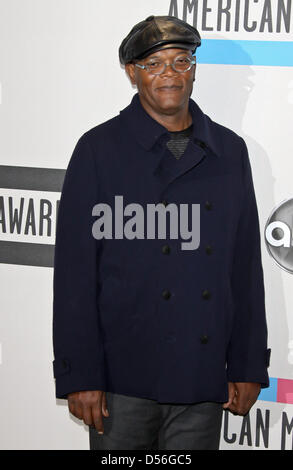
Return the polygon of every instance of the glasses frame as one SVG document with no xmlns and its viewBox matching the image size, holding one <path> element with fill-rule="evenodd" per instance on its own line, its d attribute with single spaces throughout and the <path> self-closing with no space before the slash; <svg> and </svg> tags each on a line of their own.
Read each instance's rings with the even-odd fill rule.
<svg viewBox="0 0 293 470">
<path fill-rule="evenodd" d="M 188 71 L 192 68 L 192 66 L 196 64 L 196 59 L 195 61 L 194 55 L 192 58 L 187 56 L 186 58 L 191 61 L 187 69 L 183 71 L 179 71 L 175 69 L 175 64 L 176 60 L 178 57 L 174 59 L 174 60 L 172 63 L 168 64 L 165 62 L 163 62 L 164 66 L 163 70 L 162 71 L 158 73 L 154 73 L 153 71 L 149 70 L 149 68 L 148 64 L 144 65 L 140 64 L 135 62 L 134 65 L 140 68 L 145 70 L 149 73 L 153 75 L 159 75 L 165 72 L 167 66 L 171 66 L 174 71 L 178 73 L 184 73 Z"/>
</svg>

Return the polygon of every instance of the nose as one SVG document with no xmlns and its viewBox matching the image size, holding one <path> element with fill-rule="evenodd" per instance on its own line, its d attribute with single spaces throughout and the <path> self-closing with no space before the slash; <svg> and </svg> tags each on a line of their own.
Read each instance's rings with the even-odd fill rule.
<svg viewBox="0 0 293 470">
<path fill-rule="evenodd" d="M 173 69 L 172 63 L 169 64 L 165 63 L 165 68 L 164 72 L 163 72 L 159 75 L 163 76 L 164 75 L 170 75 L 171 73 L 171 76 L 175 74 L 179 74 L 178 73 L 177 71 Z"/>
</svg>

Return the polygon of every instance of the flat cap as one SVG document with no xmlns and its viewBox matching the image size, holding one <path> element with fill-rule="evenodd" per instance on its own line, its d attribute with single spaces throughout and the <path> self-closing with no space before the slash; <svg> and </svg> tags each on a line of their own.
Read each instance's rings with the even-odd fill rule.
<svg viewBox="0 0 293 470">
<path fill-rule="evenodd" d="M 201 38 L 198 30 L 184 21 L 172 16 L 156 16 L 152 15 L 134 26 L 129 33 L 123 40 L 119 48 L 119 57 L 120 63 L 124 65 L 129 62 L 135 59 L 141 59 L 158 50 L 172 47 L 176 48 L 190 49 L 193 53 L 201 44 Z"/>
</svg>

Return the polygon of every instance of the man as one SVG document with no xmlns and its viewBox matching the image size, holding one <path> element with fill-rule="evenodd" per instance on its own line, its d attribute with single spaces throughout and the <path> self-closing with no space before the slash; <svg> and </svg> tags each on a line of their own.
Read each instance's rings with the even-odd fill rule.
<svg viewBox="0 0 293 470">
<path fill-rule="evenodd" d="M 60 202 L 56 236 L 54 282 L 54 370 L 57 398 L 67 398 L 70 412 L 90 426 L 90 449 L 218 449 L 223 408 L 244 416 L 256 401 L 261 388 L 269 385 L 267 370 L 270 353 L 268 349 L 258 215 L 247 148 L 242 138 L 208 118 L 191 98 L 196 67 L 194 54 L 201 41 L 197 29 L 174 17 L 151 16 L 134 26 L 120 45 L 119 58 L 137 91 L 131 102 L 119 115 L 88 131 L 79 139 L 67 168 Z M 158 220 L 163 215 L 168 226 L 162 237 L 151 235 L 152 223 L 145 215 L 145 209 L 158 207 Z M 178 236 L 179 213 L 181 229 L 191 208 L 193 232 L 187 231 L 190 239 L 196 234 L 196 240 L 181 242 L 188 238 L 183 229 Z"/>
</svg>

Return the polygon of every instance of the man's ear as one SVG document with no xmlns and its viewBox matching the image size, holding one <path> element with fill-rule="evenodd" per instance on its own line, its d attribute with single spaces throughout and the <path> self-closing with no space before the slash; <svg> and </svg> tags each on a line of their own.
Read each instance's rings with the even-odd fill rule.
<svg viewBox="0 0 293 470">
<path fill-rule="evenodd" d="M 125 65 L 125 69 L 128 76 L 130 80 L 132 85 L 136 85 L 135 72 L 135 68 L 134 64 L 130 63 L 128 63 Z"/>
</svg>

